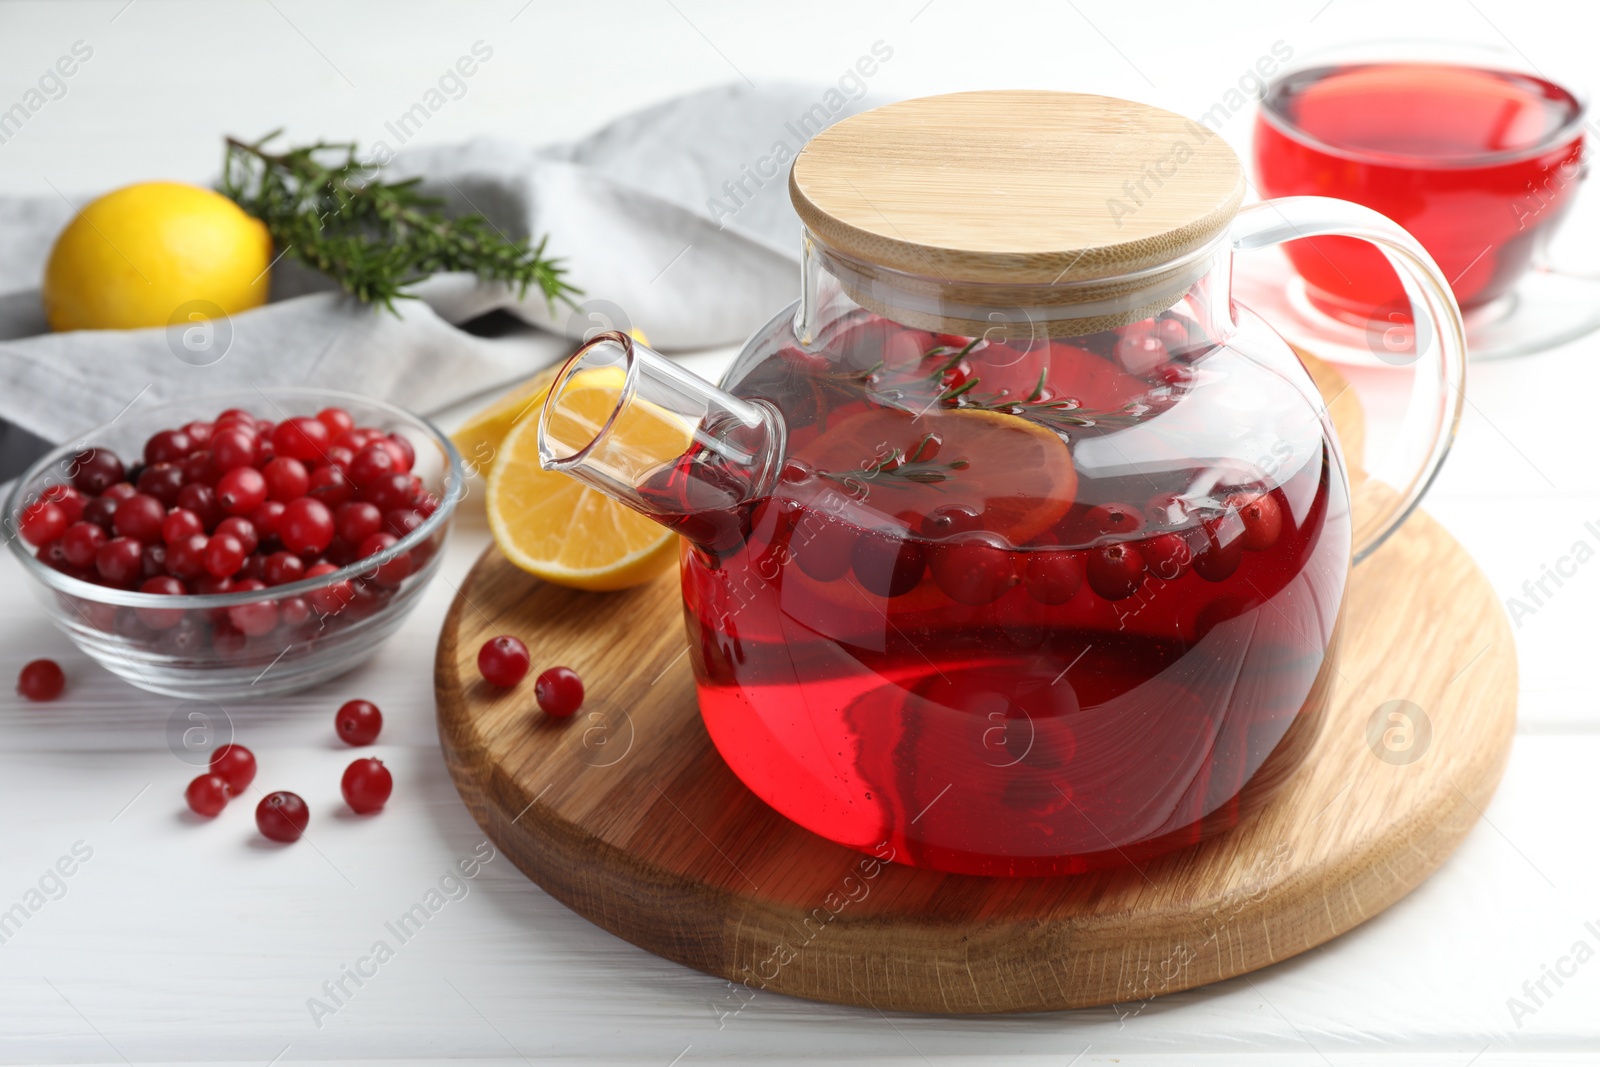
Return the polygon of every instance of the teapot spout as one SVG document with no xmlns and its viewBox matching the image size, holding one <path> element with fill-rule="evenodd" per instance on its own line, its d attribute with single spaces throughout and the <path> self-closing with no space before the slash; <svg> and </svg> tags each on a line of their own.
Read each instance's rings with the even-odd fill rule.
<svg viewBox="0 0 1600 1067">
<path fill-rule="evenodd" d="M 743 535 L 745 505 L 770 494 L 782 464 L 785 436 L 783 417 L 765 401 L 739 399 L 691 373 L 623 333 L 608 330 L 587 341 L 562 367 L 550 388 L 541 415 L 538 443 L 542 468 L 567 473 L 713 552 L 735 548 Z"/>
</svg>

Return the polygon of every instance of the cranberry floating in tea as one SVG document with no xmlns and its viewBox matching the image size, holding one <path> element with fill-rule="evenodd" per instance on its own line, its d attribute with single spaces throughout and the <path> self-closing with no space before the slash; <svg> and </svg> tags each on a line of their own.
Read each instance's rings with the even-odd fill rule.
<svg viewBox="0 0 1600 1067">
<path fill-rule="evenodd" d="M 1064 873 L 1147 858 L 1231 828 L 1289 778 L 1321 725 L 1334 679 L 1348 569 L 1405 518 L 1442 458 L 1455 422 L 1464 360 L 1459 316 L 1444 278 L 1413 239 L 1372 210 L 1306 197 L 1239 210 L 1245 180 L 1233 151 L 1203 128 L 1157 108 L 1101 97 L 1045 92 L 979 92 L 908 101 L 850 117 L 814 138 L 794 162 L 790 194 L 805 226 L 803 297 L 757 332 L 716 388 L 618 332 L 594 337 L 558 373 L 541 416 L 541 458 L 683 534 L 682 587 L 700 710 L 711 738 L 732 770 L 773 808 L 818 834 L 864 851 L 888 843 L 908 863 L 994 876 Z M 1414 279 L 1435 328 L 1410 443 L 1425 461 L 1353 525 L 1346 467 L 1316 388 L 1290 348 L 1228 292 L 1233 251 L 1331 232 L 1368 238 Z M 610 413 L 563 401 L 574 386 L 614 392 Z"/>
</svg>

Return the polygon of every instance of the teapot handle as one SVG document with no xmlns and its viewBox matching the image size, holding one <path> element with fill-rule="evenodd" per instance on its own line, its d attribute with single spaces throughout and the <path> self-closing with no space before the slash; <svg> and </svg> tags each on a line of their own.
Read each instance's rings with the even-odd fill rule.
<svg viewBox="0 0 1600 1067">
<path fill-rule="evenodd" d="M 1448 283 L 1427 251 L 1405 230 L 1381 214 L 1366 207 L 1333 198 L 1300 195 L 1265 201 L 1240 210 L 1228 234 L 1234 251 L 1245 251 L 1307 237 L 1342 236 L 1368 241 L 1380 250 L 1397 272 L 1411 307 L 1415 344 L 1409 352 L 1378 351 L 1379 359 L 1396 366 L 1416 365 L 1411 396 L 1400 437 L 1388 462 L 1399 469 L 1398 477 L 1382 471 L 1382 479 L 1397 488 L 1398 495 L 1373 513 L 1356 517 L 1353 556 L 1357 563 L 1373 552 L 1406 520 L 1432 482 L 1452 443 L 1461 416 L 1465 375 L 1466 341 L 1461 314 Z"/>
</svg>

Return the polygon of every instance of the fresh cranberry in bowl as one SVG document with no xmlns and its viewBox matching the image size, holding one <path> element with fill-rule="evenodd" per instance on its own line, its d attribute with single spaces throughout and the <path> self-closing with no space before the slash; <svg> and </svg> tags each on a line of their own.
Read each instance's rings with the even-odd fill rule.
<svg viewBox="0 0 1600 1067">
<path fill-rule="evenodd" d="M 143 456 L 145 464 L 168 463 L 180 461 L 189 455 L 194 449 L 194 444 L 188 433 L 181 429 L 163 430 L 150 437 L 143 448 Z"/>
<path fill-rule="evenodd" d="M 277 456 L 297 461 L 314 462 L 322 458 L 325 451 L 332 442 L 328 427 L 315 417 L 292 417 L 277 425 L 272 434 L 272 440 Z"/>
<path fill-rule="evenodd" d="M 301 688 L 355 666 L 397 628 L 437 569 L 440 547 L 462 488 L 463 470 L 447 438 L 420 419 L 383 403 L 310 389 L 262 389 L 221 397 L 137 406 L 108 426 L 74 435 L 75 446 L 46 455 L 16 482 L 7 501 L 7 520 L 24 534 L 9 541 L 48 617 L 96 661 L 136 685 L 186 698 L 259 697 Z M 367 448 L 373 479 L 359 489 L 344 472 Z M 376 558 L 361 558 L 363 544 Z"/>
<path fill-rule="evenodd" d="M 17 524 L 18 531 L 23 540 L 35 547 L 41 547 L 56 540 L 64 534 L 68 526 L 67 514 L 59 505 L 51 501 L 41 500 L 24 509 Z"/>
</svg>

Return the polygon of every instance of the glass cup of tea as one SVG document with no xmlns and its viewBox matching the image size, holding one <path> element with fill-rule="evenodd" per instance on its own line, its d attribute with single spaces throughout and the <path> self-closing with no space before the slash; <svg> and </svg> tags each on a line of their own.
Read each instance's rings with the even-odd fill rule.
<svg viewBox="0 0 1600 1067">
<path fill-rule="evenodd" d="M 1533 69 L 1518 54 L 1498 49 L 1397 42 L 1359 45 L 1307 55 L 1286 68 L 1265 90 L 1254 126 L 1253 160 L 1261 197 L 1319 195 L 1347 200 L 1375 209 L 1417 236 L 1449 280 L 1468 327 L 1469 352 L 1477 359 L 1541 351 L 1600 327 L 1600 277 L 1562 270 L 1551 264 L 1547 246 L 1573 205 L 1587 169 L 1586 100 L 1576 90 Z M 1409 362 L 1414 346 L 1409 302 L 1394 271 L 1372 247 L 1344 237 L 1318 237 L 1290 243 L 1285 250 L 1298 275 L 1290 283 L 1260 275 L 1245 287 L 1257 305 L 1280 305 L 1277 319 L 1289 338 L 1320 354 L 1362 362 Z"/>
</svg>

